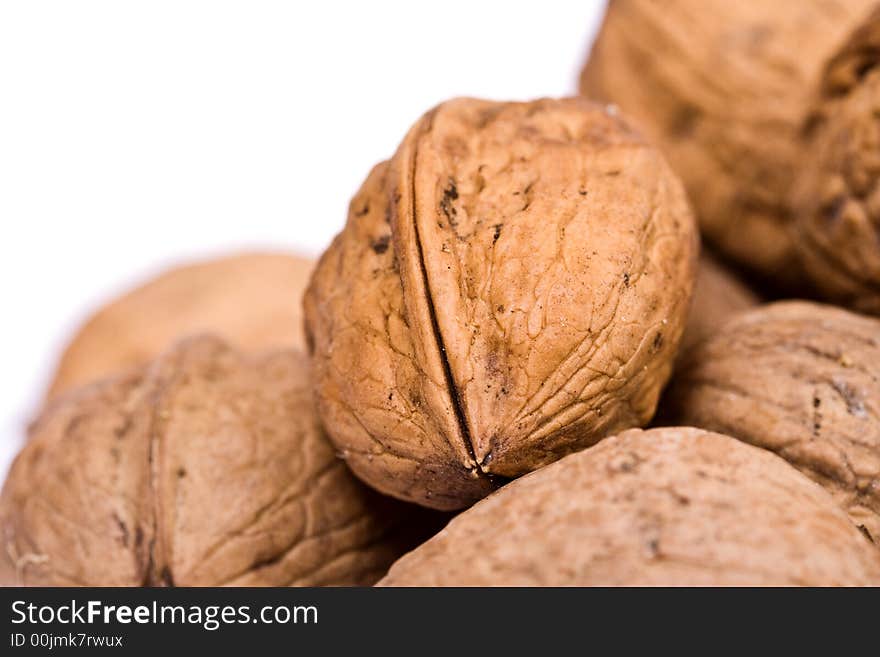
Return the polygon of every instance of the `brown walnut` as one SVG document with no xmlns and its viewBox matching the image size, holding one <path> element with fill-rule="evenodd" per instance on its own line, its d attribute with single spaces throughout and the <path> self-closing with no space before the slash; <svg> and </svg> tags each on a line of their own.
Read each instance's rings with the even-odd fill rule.
<svg viewBox="0 0 880 657">
<path fill-rule="evenodd" d="M 749 443 L 773 451 L 827 488 L 856 524 L 862 527 L 875 541 L 880 539 L 880 321 L 828 306 L 803 302 L 780 302 L 745 313 L 689 352 L 664 400 L 664 419 L 674 424 L 688 424 L 726 433 Z"/>
<path fill-rule="evenodd" d="M 806 153 L 799 182 L 796 187 L 794 204 L 798 210 L 795 237 L 805 270 L 815 287 L 828 299 L 863 312 L 880 314 L 880 8 L 849 38 L 826 69 L 820 95 L 806 125 Z"/>
<path fill-rule="evenodd" d="M 351 203 L 347 225 L 321 259 L 305 296 L 305 317 L 313 360 L 318 412 L 332 440 L 355 473 L 380 491 L 442 510 L 463 507 L 488 494 L 502 478 L 519 476 L 617 431 L 649 422 L 674 359 L 686 316 L 694 275 L 697 244 L 695 227 L 681 186 L 660 155 L 615 114 L 582 99 L 505 103 L 460 98 L 440 105 L 416 122 L 391 160 L 375 167 Z"/>
<path fill-rule="evenodd" d="M 727 437 L 689 427 L 628 431 L 513 482 L 452 520 L 444 530 L 393 565 L 379 586 L 778 585 L 871 585 L 880 581 L 880 555 L 839 510 L 826 492 L 776 456 Z"/>
<path fill-rule="evenodd" d="M 730 270 L 705 251 L 701 253 L 693 293 L 693 298 L 679 353 L 679 360 L 692 347 L 718 330 L 724 323 L 737 314 L 758 305 L 759 297 Z"/>
<path fill-rule="evenodd" d="M 215 338 L 199 337 L 180 343 L 145 369 L 73 391 L 54 400 L 34 426 L 31 438 L 14 462 L 0 497 L 0 584 L 45 586 L 166 585 L 364 585 L 376 581 L 396 557 L 412 547 L 435 519 L 426 510 L 378 495 L 353 477 L 322 434 L 313 411 L 306 359 L 291 350 L 245 358 Z"/>
<path fill-rule="evenodd" d="M 803 157 L 800 129 L 821 70 L 845 34 L 866 14 L 875 0 L 782 0 L 743 2 L 723 0 L 613 0 L 580 80 L 585 95 L 618 104 L 662 149 L 684 181 L 705 237 L 727 256 L 781 283 L 799 284 L 799 265 L 790 231 L 793 216 L 788 197 Z"/>
<path fill-rule="evenodd" d="M 253 253 L 226 257 L 172 269 L 129 292 L 97 311 L 80 329 L 65 349 L 47 396 L 51 398 L 62 392 L 149 362 L 180 337 L 206 332 L 214 333 L 245 350 L 261 350 L 285 347 L 302 348 L 304 344 L 302 324 L 301 297 L 314 263 L 296 256 L 282 253 Z"/>
</svg>

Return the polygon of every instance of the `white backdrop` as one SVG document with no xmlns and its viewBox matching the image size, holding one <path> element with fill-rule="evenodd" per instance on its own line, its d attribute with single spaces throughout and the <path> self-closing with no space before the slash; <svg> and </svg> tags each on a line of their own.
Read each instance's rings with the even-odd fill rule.
<svg viewBox="0 0 880 657">
<path fill-rule="evenodd" d="M 100 303 L 172 263 L 249 248 L 282 247 L 317 255 L 343 224 L 349 198 L 374 163 L 390 155 L 411 123 L 435 103 L 460 94 L 512 100 L 571 94 L 605 0 L 390 2 L 165 1 L 5 0 L 0 4 L 0 224 L 3 230 L 0 281 L 3 303 L 0 399 L 0 481 L 36 408 L 59 352 L 80 321 Z"/>
</svg>

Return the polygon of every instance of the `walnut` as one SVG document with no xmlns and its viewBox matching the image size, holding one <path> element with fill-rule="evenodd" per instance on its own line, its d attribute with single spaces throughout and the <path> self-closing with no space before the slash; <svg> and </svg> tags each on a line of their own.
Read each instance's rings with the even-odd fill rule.
<svg viewBox="0 0 880 657">
<path fill-rule="evenodd" d="M 795 238 L 807 274 L 815 286 L 826 298 L 864 312 L 880 315 L 880 64 L 880 8 L 849 39 L 826 69 L 820 95 L 806 124 L 806 153 L 801 176 L 795 191 L 794 204 L 798 211 Z"/>
<path fill-rule="evenodd" d="M 777 453 L 826 488 L 857 524 L 876 540 L 880 538 L 880 321 L 828 306 L 804 302 L 782 302 L 762 307 L 738 317 L 691 351 L 675 377 L 672 388 L 664 401 L 664 418 L 674 424 L 689 424 L 727 434 Z"/>
<path fill-rule="evenodd" d="M 690 312 L 682 339 L 679 354 L 679 360 L 696 344 L 714 333 L 728 320 L 739 313 L 758 305 L 759 297 L 731 271 L 706 252 L 702 252 L 700 256 Z"/>
<path fill-rule="evenodd" d="M 685 321 L 694 276 L 697 245 L 695 227 L 681 186 L 660 155 L 613 112 L 578 98 L 512 104 L 460 98 L 440 105 L 416 122 L 391 160 L 375 167 L 351 203 L 347 225 L 321 259 L 305 296 L 305 317 L 313 362 L 318 410 L 329 435 L 354 472 L 380 491 L 442 510 L 464 507 L 487 494 L 504 479 L 524 474 L 621 429 L 644 424 L 652 417 L 660 391 L 668 377 Z"/>
<path fill-rule="evenodd" d="M 651 138 L 655 139 L 685 183 L 704 235 L 726 256 L 784 284 L 800 284 L 798 260 L 790 233 L 792 214 L 788 196 L 803 157 L 800 132 L 815 82 L 838 43 L 873 4 L 875 0 L 776 0 L 765 2 L 732 2 L 728 0 L 614 0 L 609 6 L 605 21 L 581 77 L 581 91 L 588 96 L 618 104 Z"/>
<path fill-rule="evenodd" d="M 377 495 L 352 476 L 322 434 L 313 411 L 306 359 L 291 350 L 245 357 L 215 338 L 201 337 L 182 342 L 145 369 L 73 391 L 54 400 L 35 425 L 32 436 L 13 465 L 0 498 L 0 585 L 182 585 L 186 586 L 370 584 L 380 577 L 395 558 L 413 546 L 435 519 L 425 510 Z"/>
<path fill-rule="evenodd" d="M 184 336 L 205 332 L 215 333 L 244 349 L 261 350 L 279 347 L 304 348 L 300 297 L 313 267 L 312 261 L 282 253 L 254 253 L 226 257 L 172 269 L 129 292 L 98 311 L 81 327 L 64 352 L 47 395 L 49 399 L 62 392 L 149 362 L 160 354 L 168 345 Z"/>
<path fill-rule="evenodd" d="M 690 428 L 666 428 L 647 431 L 630 430 L 509 484 L 451 521 L 447 528 L 393 565 L 379 586 L 754 585 L 871 585 L 880 581 L 880 554 L 845 517 L 825 491 L 772 454 L 727 437 Z"/>
</svg>

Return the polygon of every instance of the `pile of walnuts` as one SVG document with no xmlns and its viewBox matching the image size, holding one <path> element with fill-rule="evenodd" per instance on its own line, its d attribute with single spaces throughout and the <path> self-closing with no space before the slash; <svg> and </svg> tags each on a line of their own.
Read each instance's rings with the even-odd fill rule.
<svg viewBox="0 0 880 657">
<path fill-rule="evenodd" d="M 540 585 L 880 585 L 880 318 L 880 231 L 880 9 L 868 0 L 782 0 L 770 3 L 732 3 L 725 0 L 613 0 L 581 77 L 582 97 L 515 102 L 455 98 L 429 111 L 410 128 L 391 158 L 376 165 L 352 200 L 346 225 L 316 264 L 284 253 L 247 254 L 171 270 L 98 311 L 72 340 L 0 496 L 0 583 L 8 585 Z"/>
</svg>

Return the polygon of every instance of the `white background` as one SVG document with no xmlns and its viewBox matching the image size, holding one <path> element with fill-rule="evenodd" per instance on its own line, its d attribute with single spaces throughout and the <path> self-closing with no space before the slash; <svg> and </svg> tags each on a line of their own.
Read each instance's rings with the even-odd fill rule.
<svg viewBox="0 0 880 657">
<path fill-rule="evenodd" d="M 565 95 L 575 92 L 577 75 L 602 14 L 604 0 L 390 2 L 130 1 L 0 1 L 0 289 L 3 305 L 0 368 L 0 480 L 41 397 L 60 350 L 81 321 L 99 304 L 172 263 L 250 248 L 281 247 L 317 255 L 344 223 L 348 200 L 374 163 L 389 156 L 411 123 L 432 106 L 451 96 L 470 95 L 502 100 Z"/>
</svg>

